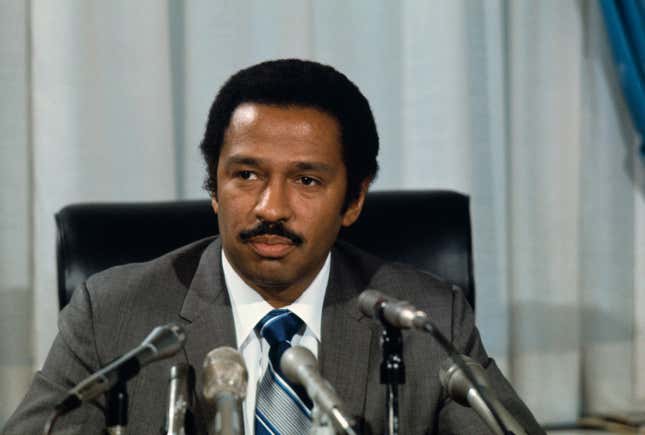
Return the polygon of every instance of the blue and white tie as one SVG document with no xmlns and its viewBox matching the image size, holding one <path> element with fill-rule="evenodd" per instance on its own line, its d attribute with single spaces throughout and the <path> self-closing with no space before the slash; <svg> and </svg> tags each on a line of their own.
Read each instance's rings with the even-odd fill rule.
<svg viewBox="0 0 645 435">
<path fill-rule="evenodd" d="M 296 315 L 289 310 L 282 309 L 271 311 L 258 322 L 255 329 L 270 344 L 269 357 L 269 362 L 266 372 L 258 385 L 255 416 L 255 435 L 307 435 L 311 429 L 312 409 L 313 405 L 303 388 L 288 382 L 280 369 L 279 362 L 283 352 L 291 346 L 291 341 L 294 335 L 303 328 L 304 322 Z"/>
</svg>

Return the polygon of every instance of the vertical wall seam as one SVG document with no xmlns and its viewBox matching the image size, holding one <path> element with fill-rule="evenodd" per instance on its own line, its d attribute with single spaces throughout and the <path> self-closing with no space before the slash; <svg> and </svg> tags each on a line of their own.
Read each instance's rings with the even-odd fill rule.
<svg viewBox="0 0 645 435">
<path fill-rule="evenodd" d="M 582 416 L 586 407 L 585 399 L 586 395 L 585 380 L 585 347 L 583 329 L 584 331 L 584 318 L 585 302 L 584 293 L 581 287 L 582 278 L 581 273 L 584 268 L 582 252 L 581 253 L 582 246 L 584 222 L 583 205 L 581 200 L 583 197 L 583 169 L 579 166 L 577 195 L 578 199 L 577 212 L 579 217 L 578 221 L 576 238 L 577 242 L 577 262 L 576 281 L 577 285 L 575 291 L 577 303 L 577 322 L 578 329 L 577 333 L 578 345 L 578 365 L 580 369 L 578 372 L 578 414 Z M 579 9 L 581 20 L 581 36 L 582 52 L 580 69 L 579 86 L 580 98 L 579 102 L 581 106 L 580 111 L 581 115 L 579 129 L 577 136 L 579 150 L 580 152 L 583 144 L 584 127 L 588 120 L 584 110 L 582 98 L 593 98 L 593 95 L 585 93 L 585 88 L 589 88 L 588 84 L 589 78 L 585 76 L 584 71 L 585 61 L 589 53 L 589 46 L 587 38 L 588 16 L 588 8 L 584 7 L 586 2 L 579 2 Z"/>
<path fill-rule="evenodd" d="M 506 183 L 505 196 L 506 219 L 507 223 L 506 250 L 507 269 L 506 276 L 508 292 L 509 312 L 507 328 L 509 332 L 507 345 L 508 353 L 508 375 L 511 382 L 516 381 L 515 353 L 516 349 L 514 332 L 515 316 L 514 301 L 515 289 L 513 251 L 514 223 L 513 219 L 512 204 L 513 185 L 512 180 L 512 136 L 511 132 L 512 126 L 511 98 L 512 86 L 511 55 L 512 44 L 509 37 L 511 24 L 511 18 L 509 0 L 501 0 L 502 16 L 502 38 L 504 55 L 503 59 L 502 78 L 503 84 L 502 89 L 503 95 L 502 99 L 504 106 L 504 124 L 503 128 L 505 164 L 506 180 L 512 181 Z"/>
<path fill-rule="evenodd" d="M 307 26 L 309 34 L 308 37 L 308 51 L 311 59 L 317 59 L 317 54 L 315 49 L 316 45 L 316 39 L 315 22 L 314 15 L 315 13 L 313 0 L 310 0 L 307 4 L 307 14 L 308 26 Z"/>
<path fill-rule="evenodd" d="M 30 294 L 29 300 L 30 304 L 29 311 L 31 318 L 29 322 L 31 328 L 29 348 L 32 352 L 29 356 L 30 365 L 33 365 L 35 352 L 35 317 L 34 313 L 35 303 L 35 263 L 36 259 L 35 250 L 35 227 L 36 223 L 35 208 L 35 178 L 34 121 L 33 63 L 34 43 L 32 20 L 33 12 L 33 4 L 31 0 L 26 0 L 25 24 L 26 52 L 25 58 L 26 66 L 26 90 L 27 164 L 27 213 L 29 221 L 27 228 L 27 239 L 29 248 L 28 275 L 28 286 Z"/>
<path fill-rule="evenodd" d="M 406 13 L 405 2 L 402 2 L 398 10 L 398 30 L 399 38 L 398 43 L 400 56 L 398 65 L 399 71 L 399 90 L 398 94 L 399 102 L 399 107 L 398 114 L 399 120 L 398 143 L 400 147 L 400 151 L 401 157 L 398 161 L 398 166 L 397 181 L 399 189 L 406 190 L 406 185 L 407 177 L 405 176 L 406 172 L 407 153 L 409 149 L 404 142 L 407 137 L 405 130 L 405 97 L 406 73 L 405 69 L 406 55 L 405 45 L 406 41 L 405 26 L 404 22 Z"/>
<path fill-rule="evenodd" d="M 186 146 L 185 109 L 185 83 L 186 79 L 185 68 L 186 63 L 184 55 L 185 49 L 185 2 L 169 0 L 166 5 L 167 11 L 168 39 L 168 54 L 170 78 L 171 111 L 172 121 L 175 180 L 175 198 L 180 199 L 185 198 L 186 194 L 185 183 L 185 150 Z"/>
</svg>

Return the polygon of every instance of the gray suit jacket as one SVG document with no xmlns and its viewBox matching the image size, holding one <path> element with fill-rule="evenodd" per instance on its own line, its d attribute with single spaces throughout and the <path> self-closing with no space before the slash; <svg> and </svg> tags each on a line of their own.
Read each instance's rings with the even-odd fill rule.
<svg viewBox="0 0 645 435">
<path fill-rule="evenodd" d="M 197 391 L 201 391 L 201 367 L 206 353 L 217 347 L 226 345 L 236 347 L 233 316 L 221 268 L 221 244 L 217 238 L 201 240 L 149 262 L 116 267 L 93 276 L 75 292 L 71 302 L 60 314 L 59 331 L 42 370 L 36 374 L 30 390 L 3 430 L 6 435 L 39 434 L 52 408 L 64 395 L 65 391 L 102 366 L 140 343 L 153 327 L 170 322 L 182 324 L 188 333 L 184 350 L 172 358 L 151 364 L 127 384 L 130 400 L 128 434 L 158 434 L 163 423 L 166 407 L 169 369 L 174 364 L 188 361 L 197 371 Z M 471 310 L 460 291 L 445 284 L 430 275 L 416 271 L 406 266 L 389 264 L 346 244 L 338 243 L 333 250 L 331 272 L 323 309 L 322 336 L 319 357 L 322 372 L 344 400 L 350 412 L 362 421 L 365 433 L 384 434 L 385 391 L 379 381 L 380 351 L 380 326 L 361 314 L 357 306 L 357 295 L 366 288 L 378 289 L 411 301 L 430 315 L 441 330 L 456 347 L 485 366 L 492 384 L 507 407 L 527 428 L 530 433 L 544 433 L 483 348 Z M 446 398 L 438 379 L 437 370 L 446 355 L 432 339 L 417 332 L 404 331 L 404 357 L 407 383 L 400 388 L 400 433 L 404 435 L 433 433 L 448 434 L 484 434 L 489 432 L 476 414 Z M 85 405 L 56 422 L 56 434 L 100 434 L 104 424 L 100 403 Z M 195 411 L 199 433 L 206 433 L 214 412 L 199 399 Z"/>
</svg>

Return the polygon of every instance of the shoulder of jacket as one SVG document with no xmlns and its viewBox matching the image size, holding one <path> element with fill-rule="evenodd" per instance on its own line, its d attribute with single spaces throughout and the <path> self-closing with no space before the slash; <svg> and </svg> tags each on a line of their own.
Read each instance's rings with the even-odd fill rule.
<svg viewBox="0 0 645 435">
<path fill-rule="evenodd" d="M 420 303 L 426 301 L 430 302 L 438 300 L 451 302 L 455 292 L 459 291 L 455 286 L 430 272 L 418 269 L 411 265 L 397 262 L 389 262 L 344 241 L 337 241 L 334 253 L 341 256 L 343 261 L 348 264 L 351 271 L 360 275 L 365 278 L 366 288 L 377 290 L 397 298 Z"/>
<path fill-rule="evenodd" d="M 115 266 L 95 274 L 88 278 L 85 284 L 92 304 L 95 310 L 109 310 L 115 308 L 123 308 L 125 304 L 141 303 L 156 306 L 177 298 L 183 298 L 198 265 L 203 253 L 209 245 L 217 241 L 217 237 L 209 237 L 184 246 L 149 261 Z"/>
</svg>

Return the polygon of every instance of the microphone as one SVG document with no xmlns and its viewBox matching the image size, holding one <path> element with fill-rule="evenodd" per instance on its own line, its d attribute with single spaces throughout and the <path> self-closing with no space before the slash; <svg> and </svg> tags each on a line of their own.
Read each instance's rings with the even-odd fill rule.
<svg viewBox="0 0 645 435">
<path fill-rule="evenodd" d="M 163 432 L 167 435 L 180 435 L 193 434 L 194 432 L 191 409 L 193 404 L 192 398 L 192 393 L 194 389 L 194 371 L 192 367 L 184 362 L 171 367 L 170 374 L 169 388 L 168 411 L 166 422 L 166 427 Z"/>
<path fill-rule="evenodd" d="M 67 393 L 67 397 L 56 406 L 56 411 L 61 415 L 79 406 L 81 402 L 93 399 L 109 390 L 118 382 L 124 382 L 137 375 L 142 367 L 152 362 L 172 356 L 182 348 L 186 339 L 184 330 L 180 325 L 172 324 L 156 327 L 143 341 L 140 345 L 126 353 L 79 383 Z"/>
<path fill-rule="evenodd" d="M 204 370 L 204 381 L 203 394 L 206 401 L 216 409 L 214 424 L 215 435 L 240 435 L 244 434 L 243 416 L 241 406 L 246 395 L 248 378 L 247 370 L 243 359 L 240 353 L 231 347 L 220 347 L 211 351 L 206 355 L 203 366 Z"/>
<path fill-rule="evenodd" d="M 336 428 L 344 433 L 352 435 L 357 435 L 352 427 L 352 422 L 343 411 L 344 407 L 341 400 L 336 393 L 330 383 L 321 376 L 318 370 L 316 358 L 309 350 L 301 346 L 293 346 L 286 350 L 283 354 L 280 360 L 280 368 L 289 381 L 304 387 L 312 401 L 327 415 L 331 418 L 332 422 Z"/>
<path fill-rule="evenodd" d="M 376 318 L 389 324 L 394 327 L 404 329 L 423 329 L 428 323 L 428 318 L 427 314 L 419 310 L 407 301 L 401 301 L 375 290 L 365 290 L 359 296 L 358 301 L 359 307 L 362 313 L 371 318 Z"/>
<path fill-rule="evenodd" d="M 463 372 L 451 358 L 444 360 L 439 371 L 439 376 L 441 384 L 451 398 L 461 405 L 473 408 L 493 431 L 499 435 L 504 435 L 510 432 L 516 435 L 526 435 L 526 431 L 508 411 L 495 395 L 489 384 L 482 366 L 469 357 L 462 354 L 461 358 L 465 361 L 480 389 L 487 396 L 488 406 L 471 381 L 467 379 Z M 501 427 L 493 414 L 493 410 L 505 426 L 506 430 Z"/>
<path fill-rule="evenodd" d="M 470 381 L 470 385 L 477 393 L 482 409 L 487 408 L 495 427 L 502 431 L 502 435 L 508 433 L 505 419 L 498 414 L 497 408 L 504 408 L 497 400 L 498 406 L 494 406 L 490 403 L 489 396 L 493 396 L 489 389 L 481 387 L 462 357 L 452 343 L 435 325 L 425 312 L 419 310 L 407 301 L 401 301 L 375 290 L 365 290 L 359 295 L 358 302 L 360 311 L 369 317 L 396 328 L 405 329 L 413 329 L 429 333 L 450 356 L 459 370 L 460 375 Z M 522 431 L 517 433 L 526 433 Z"/>
</svg>

